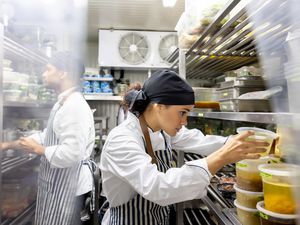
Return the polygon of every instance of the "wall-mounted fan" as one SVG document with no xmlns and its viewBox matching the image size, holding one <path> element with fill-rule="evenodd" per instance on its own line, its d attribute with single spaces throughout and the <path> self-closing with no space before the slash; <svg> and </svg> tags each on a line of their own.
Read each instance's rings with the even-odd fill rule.
<svg viewBox="0 0 300 225">
<path fill-rule="evenodd" d="M 159 44 L 159 54 L 162 60 L 165 62 L 166 58 L 177 49 L 178 43 L 178 36 L 175 34 L 169 34 L 162 38 Z"/>
<path fill-rule="evenodd" d="M 146 36 L 136 32 L 131 32 L 122 36 L 118 46 L 119 50 L 119 53 L 123 61 L 124 61 L 129 64 L 135 65 L 143 63 L 146 61 L 149 54 L 149 50 L 150 48 L 149 43 L 146 37 Z"/>
</svg>

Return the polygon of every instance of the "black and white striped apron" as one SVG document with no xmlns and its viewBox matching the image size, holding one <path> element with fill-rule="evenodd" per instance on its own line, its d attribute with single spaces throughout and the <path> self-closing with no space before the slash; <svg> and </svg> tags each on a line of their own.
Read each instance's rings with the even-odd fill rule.
<svg viewBox="0 0 300 225">
<path fill-rule="evenodd" d="M 38 179 L 38 187 L 36 211 L 35 225 L 71 225 L 74 214 L 77 182 L 78 182 L 77 177 L 81 166 L 80 165 L 70 168 L 58 168 L 51 166 L 51 165 L 44 155 L 41 158 L 40 169 Z M 59 144 L 59 140 L 53 130 L 53 122 L 56 112 L 60 109 L 61 105 L 57 103 L 54 106 L 52 110 L 48 121 L 46 134 L 44 144 L 45 147 Z"/>
<path fill-rule="evenodd" d="M 115 207 L 110 207 L 110 221 L 109 225 L 169 225 L 169 217 L 170 207 L 166 206 L 164 207 L 147 200 L 140 195 L 138 193 L 135 197 L 128 202 L 122 205 Z M 155 155 L 157 159 L 158 165 L 158 170 L 165 173 L 171 166 L 172 158 L 172 153 L 171 149 L 167 143 L 165 136 L 162 131 L 165 142 L 165 150 L 155 151 Z"/>
</svg>

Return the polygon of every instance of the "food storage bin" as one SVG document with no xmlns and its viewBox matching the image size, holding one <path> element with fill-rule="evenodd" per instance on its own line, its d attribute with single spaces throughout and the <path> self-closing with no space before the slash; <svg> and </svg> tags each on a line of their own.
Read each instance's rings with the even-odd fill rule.
<svg viewBox="0 0 300 225">
<path fill-rule="evenodd" d="M 34 101 L 38 99 L 39 89 L 40 89 L 40 85 L 32 83 L 31 82 L 28 86 L 28 99 L 30 100 L 34 100 Z"/>
<path fill-rule="evenodd" d="M 242 189 L 245 190 L 255 192 L 261 192 L 262 190 L 262 179 L 259 172 L 258 167 L 259 165 L 267 163 L 275 163 L 279 162 L 279 159 L 272 157 L 267 156 L 257 159 L 253 159 L 243 160 L 236 163 L 236 172 L 237 186 Z"/>
<path fill-rule="evenodd" d="M 13 81 L 3 81 L 3 90 L 18 90 L 20 86 L 19 82 Z"/>
<path fill-rule="evenodd" d="M 237 98 L 241 95 L 247 93 L 257 91 L 263 91 L 264 89 L 264 87 L 234 87 L 230 88 L 226 88 L 218 89 L 217 94 L 218 92 L 218 100 L 236 99 Z"/>
<path fill-rule="evenodd" d="M 265 208 L 273 212 L 283 214 L 295 214 L 296 212 L 297 206 L 293 192 L 300 193 L 300 186 L 297 186 L 292 182 L 300 179 L 299 172 L 300 174 L 300 166 L 289 164 L 285 164 L 269 164 L 259 165 L 260 174 L 262 178 L 263 184 L 264 198 Z"/>
<path fill-rule="evenodd" d="M 3 90 L 3 94 L 5 102 L 6 101 L 19 101 L 20 99 L 20 98 L 22 91 L 18 90 Z"/>
<path fill-rule="evenodd" d="M 259 201 L 261 202 L 258 202 L 256 207 L 259 212 L 260 220 L 260 224 L 263 225 L 296 225 L 296 220 L 300 217 L 296 214 L 290 214 L 292 215 L 287 214 L 283 214 L 275 213 L 265 209 L 264 205 L 264 201 Z"/>
<path fill-rule="evenodd" d="M 252 192 L 244 190 L 240 188 L 235 184 L 234 186 L 233 186 L 236 191 L 236 198 L 239 205 L 249 208 L 251 208 L 255 209 L 256 207 L 257 202 L 263 200 L 263 192 Z"/>
<path fill-rule="evenodd" d="M 220 100 L 220 109 L 221 111 L 230 112 L 268 112 L 272 111 L 271 108 L 271 106 L 269 100 L 262 99 L 264 100 L 258 99 L 253 100 L 251 99 L 230 99 L 226 100 Z"/>
<path fill-rule="evenodd" d="M 244 225 L 260 225 L 260 219 L 258 214 L 258 210 L 257 209 L 253 209 L 242 206 L 235 200 L 234 203 L 237 209 L 237 213 L 239 221 Z"/>
<path fill-rule="evenodd" d="M 262 156 L 267 155 L 269 154 L 271 146 L 273 142 L 273 140 L 277 138 L 277 137 L 276 133 L 273 132 L 268 130 L 254 127 L 241 127 L 237 128 L 237 133 L 239 133 L 247 131 L 251 131 L 255 133 L 254 135 L 247 138 L 246 140 L 251 141 L 257 140 L 261 140 L 269 143 L 269 145 L 270 146 L 266 147 L 266 151 L 265 153 L 261 153 Z"/>
</svg>

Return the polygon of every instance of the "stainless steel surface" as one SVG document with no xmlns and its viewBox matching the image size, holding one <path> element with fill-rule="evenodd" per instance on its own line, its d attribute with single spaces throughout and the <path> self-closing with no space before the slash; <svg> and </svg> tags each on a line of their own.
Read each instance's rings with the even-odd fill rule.
<svg viewBox="0 0 300 225">
<path fill-rule="evenodd" d="M 48 61 L 46 57 L 41 56 L 41 54 L 38 54 L 27 48 L 21 45 L 9 38 L 5 36 L 5 34 L 1 36 L 4 40 L 4 49 L 6 52 L 6 54 L 10 53 L 11 54 L 18 55 L 16 56 L 21 57 L 27 60 L 29 59 L 35 62 L 44 64 Z"/>
<path fill-rule="evenodd" d="M 238 99 L 229 99 L 225 100 L 220 100 L 220 109 L 221 111 L 230 112 L 271 112 L 271 105 L 269 100 L 262 100 Z"/>
<path fill-rule="evenodd" d="M 3 25 L 4 24 L 0 23 L 0 143 L 2 143 L 3 139 Z M 1 167 L 2 161 L 2 144 L 0 147 L 0 171 L 2 171 L 2 165 Z M 2 194 L 2 176 L 0 173 L 0 199 L 2 199 L 1 192 Z M 2 221 L 1 217 L 2 213 L 1 211 L 0 213 L 0 222 Z"/>
<path fill-rule="evenodd" d="M 241 95 L 246 93 L 258 91 L 262 91 L 266 89 L 263 87 L 241 87 L 235 86 L 237 87 L 222 88 L 218 89 L 217 92 L 218 97 L 217 101 L 222 100 L 232 99 L 236 99 Z"/>
<path fill-rule="evenodd" d="M 248 79 L 240 80 L 242 79 L 238 79 L 233 81 L 221 82 L 220 84 L 220 88 L 238 87 L 244 86 L 247 87 L 264 87 L 264 81 L 261 79 Z"/>
<path fill-rule="evenodd" d="M 238 219 L 237 217 L 236 210 L 235 208 L 227 208 L 223 210 L 223 212 L 229 219 L 234 225 L 242 225 Z"/>
<path fill-rule="evenodd" d="M 211 201 L 211 199 L 207 196 L 206 196 L 200 200 L 204 201 L 203 202 L 216 217 L 218 220 L 219 224 L 226 225 L 232 225 L 233 223 L 228 220 L 228 219 L 223 213 L 216 205 L 215 203 Z"/>
<path fill-rule="evenodd" d="M 176 223 L 177 225 L 181 225 L 183 224 L 183 220 L 184 206 L 183 202 L 179 203 L 177 203 L 176 206 Z M 184 152 L 182 151 L 177 151 L 177 167 L 180 167 L 184 165 Z"/>
<path fill-rule="evenodd" d="M 180 49 L 179 52 L 179 76 L 184 79 L 186 79 L 186 65 L 185 50 Z"/>
<path fill-rule="evenodd" d="M 120 101 L 88 101 L 88 105 L 89 104 L 91 109 L 96 109 L 95 114 L 94 112 L 94 117 L 105 117 L 109 116 L 108 125 L 108 132 L 112 129 L 117 125 L 117 117 L 120 104 Z M 118 97 L 116 96 L 111 96 L 114 97 Z"/>
<path fill-rule="evenodd" d="M 286 124 L 290 123 L 294 120 L 296 121 L 300 119 L 300 117 L 298 114 L 286 113 L 274 113 L 252 112 L 207 112 L 197 113 L 191 112 L 190 111 L 189 116 L 196 117 L 201 117 L 206 118 L 217 119 L 235 121 L 239 121 L 250 122 L 259 123 L 276 124 L 277 122 L 282 124 Z"/>
<path fill-rule="evenodd" d="M 34 160 L 39 156 L 35 155 L 34 156 L 22 157 L 7 158 L 5 159 L 3 158 L 1 162 L 1 172 L 2 176 L 7 174 L 11 171 L 18 168 L 23 166 L 28 163 L 33 161 Z"/>
<path fill-rule="evenodd" d="M 91 101 L 89 100 L 94 101 L 120 101 L 122 100 L 122 96 L 112 96 L 108 95 L 94 94 L 85 94 L 84 97 L 86 100 Z"/>
<path fill-rule="evenodd" d="M 176 60 L 179 56 L 179 50 L 180 52 L 179 48 L 175 48 L 177 49 L 166 58 L 166 61 L 170 63 L 173 63 L 175 59 Z"/>
</svg>

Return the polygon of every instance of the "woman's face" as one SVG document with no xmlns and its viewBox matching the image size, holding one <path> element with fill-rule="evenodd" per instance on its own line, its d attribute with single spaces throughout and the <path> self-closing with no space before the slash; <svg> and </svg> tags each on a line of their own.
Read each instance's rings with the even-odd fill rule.
<svg viewBox="0 0 300 225">
<path fill-rule="evenodd" d="M 162 130 L 164 130 L 167 134 L 171 136 L 175 136 L 178 131 L 182 128 L 182 126 L 187 124 L 187 119 L 188 113 L 192 110 L 194 106 L 192 105 L 170 105 L 170 106 L 158 104 L 158 111 L 157 115 L 159 124 Z"/>
</svg>

